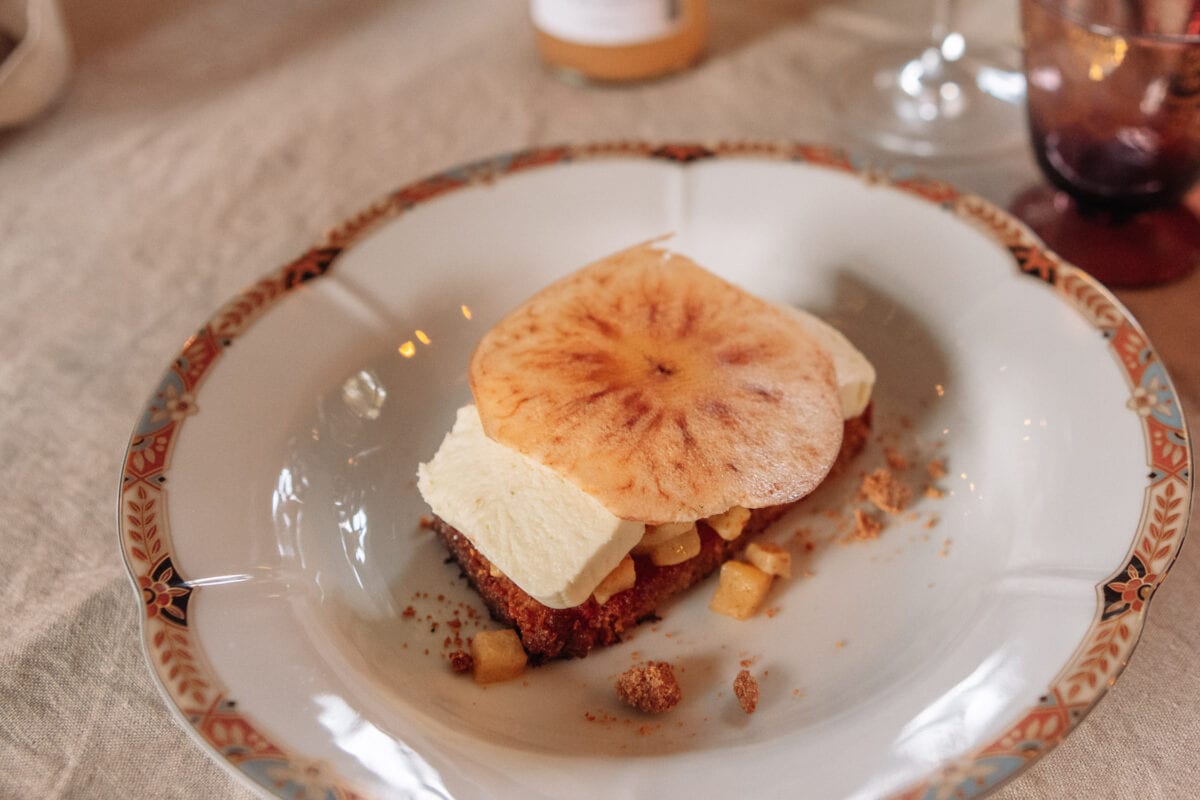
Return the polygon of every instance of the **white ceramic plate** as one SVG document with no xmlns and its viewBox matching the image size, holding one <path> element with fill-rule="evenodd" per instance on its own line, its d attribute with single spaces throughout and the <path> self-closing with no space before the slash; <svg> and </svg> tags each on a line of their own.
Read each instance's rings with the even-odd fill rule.
<svg viewBox="0 0 1200 800">
<path fill-rule="evenodd" d="M 168 700 L 211 753 L 272 795 L 332 798 L 421 796 L 586 798 L 742 795 L 804 797 L 971 797 L 987 792 L 1057 743 L 1116 678 L 1137 639 L 1149 599 L 1181 545 L 1191 489 L 1186 431 L 1170 382 L 1135 322 L 1091 279 L 1044 251 L 1019 224 L 985 202 L 939 183 L 860 175 L 835 151 L 792 145 L 621 145 L 545 149 L 487 160 L 407 186 L 328 234 L 321 245 L 231 300 L 187 343 L 143 412 L 126 459 L 120 498 L 122 546 L 145 607 L 145 646 Z M 706 610 L 711 584 L 699 587 L 621 645 L 527 672 L 525 679 L 481 688 L 448 669 L 446 654 L 488 621 L 480 603 L 418 520 L 427 511 L 414 487 L 415 465 L 432 454 L 467 392 L 465 361 L 482 332 L 536 289 L 597 256 L 672 231 L 673 246 L 760 296 L 805 307 L 836 323 L 878 366 L 874 440 L 858 462 L 863 470 L 882 464 L 885 444 L 910 457 L 906 480 L 920 490 L 928 460 L 944 460 L 943 498 L 921 496 L 874 541 L 843 542 L 858 475 L 833 480 L 772 533 L 795 551 L 801 576 L 773 587 L 768 612 L 740 624 Z M 614 700 L 613 678 L 635 660 L 669 659 L 680 671 L 685 701 L 665 717 L 640 717 Z M 739 711 L 729 684 L 744 662 L 761 683 L 762 701 L 753 716 Z"/>
</svg>

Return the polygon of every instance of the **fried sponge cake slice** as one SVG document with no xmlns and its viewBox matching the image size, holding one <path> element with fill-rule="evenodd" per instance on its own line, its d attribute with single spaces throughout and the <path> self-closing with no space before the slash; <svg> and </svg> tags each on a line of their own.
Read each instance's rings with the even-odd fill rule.
<svg viewBox="0 0 1200 800">
<path fill-rule="evenodd" d="M 740 551 L 751 540 L 804 500 L 752 510 L 740 537 L 727 542 L 702 520 L 697 526 L 702 541 L 699 554 L 679 564 L 658 567 L 647 555 L 633 554 L 637 579 L 633 587 L 610 596 L 602 605 L 594 597 L 577 606 L 563 609 L 551 608 L 533 599 L 502 573 L 475 548 L 468 537 L 434 515 L 423 523 L 441 538 L 456 563 L 496 620 L 516 629 L 533 664 L 559 658 L 584 657 L 594 648 L 615 644 L 640 623 L 655 618 L 657 609 L 665 602 L 707 577 Z M 869 406 L 861 416 L 845 421 L 842 447 L 833 471 L 840 472 L 864 447 L 870 432 L 871 410 Z"/>
</svg>

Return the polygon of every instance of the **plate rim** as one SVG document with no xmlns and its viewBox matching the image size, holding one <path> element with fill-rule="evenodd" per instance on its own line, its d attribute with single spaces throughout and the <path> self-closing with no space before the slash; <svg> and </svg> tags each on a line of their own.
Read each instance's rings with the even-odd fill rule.
<svg viewBox="0 0 1200 800">
<path fill-rule="evenodd" d="M 893 796 L 893 800 L 931 800 L 941 796 L 982 797 L 1014 778 L 1059 744 L 1107 693 L 1123 671 L 1144 630 L 1150 600 L 1176 560 L 1187 533 L 1195 480 L 1188 426 L 1171 379 L 1139 323 L 1107 288 L 1045 247 L 1025 225 L 989 201 L 931 177 L 895 177 L 870 169 L 838 147 L 792 142 L 743 140 L 708 143 L 677 141 L 613 141 L 533 147 L 492 156 L 437 172 L 402 186 L 331 228 L 300 257 L 265 275 L 218 308 L 184 344 L 141 409 L 124 454 L 117 497 L 117 535 L 127 576 L 143 611 L 139 623 L 143 653 L 160 692 L 174 716 L 212 758 L 259 791 L 282 798 L 301 788 L 338 800 L 369 797 L 330 767 L 283 746 L 235 706 L 188 625 L 188 601 L 202 586 L 190 583 L 173 560 L 165 482 L 179 428 L 196 409 L 195 394 L 226 347 L 293 289 L 326 274 L 341 254 L 378 226 L 448 192 L 491 182 L 526 170 L 583 161 L 657 159 L 680 165 L 713 159 L 772 160 L 835 170 L 933 203 L 1007 248 L 1019 272 L 1045 283 L 1107 340 L 1107 346 L 1130 390 L 1127 407 L 1139 416 L 1149 471 L 1138 525 L 1122 563 L 1096 587 L 1097 608 L 1082 640 L 1036 704 L 1021 711 L 1016 721 L 990 743 L 952 759 Z"/>
</svg>

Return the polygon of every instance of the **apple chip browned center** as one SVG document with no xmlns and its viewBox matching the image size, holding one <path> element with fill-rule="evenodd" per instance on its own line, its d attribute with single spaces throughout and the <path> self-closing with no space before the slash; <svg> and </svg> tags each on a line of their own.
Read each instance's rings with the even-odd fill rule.
<svg viewBox="0 0 1200 800">
<path fill-rule="evenodd" d="M 834 368 L 829 357 L 788 314 L 711 274 L 687 258 L 643 244 L 598 261 L 547 287 L 505 318 L 482 339 L 470 362 L 470 381 L 486 435 L 558 471 L 621 518 L 652 523 L 698 520 L 738 505 L 753 508 L 795 501 L 815 488 L 826 475 L 840 448 L 843 427 Z"/>
</svg>

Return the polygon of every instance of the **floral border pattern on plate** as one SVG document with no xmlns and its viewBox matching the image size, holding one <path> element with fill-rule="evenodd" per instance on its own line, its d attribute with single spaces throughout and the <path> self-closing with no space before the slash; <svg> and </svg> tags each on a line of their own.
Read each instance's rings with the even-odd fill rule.
<svg viewBox="0 0 1200 800">
<path fill-rule="evenodd" d="M 655 158 L 682 164 L 715 158 L 757 158 L 804 163 L 861 175 L 870 184 L 884 184 L 931 202 L 978 228 L 1009 250 L 1019 271 L 1047 284 L 1103 335 L 1129 387 L 1128 409 L 1140 418 L 1149 473 L 1140 521 L 1125 561 L 1097 589 L 1097 612 L 1081 644 L 1040 699 L 989 745 L 963 755 L 896 796 L 896 800 L 944 800 L 985 796 L 1054 747 L 1095 705 L 1124 668 L 1144 626 L 1149 601 L 1176 558 L 1184 538 L 1192 494 L 1192 465 L 1188 436 L 1178 399 L 1162 364 L 1140 329 L 1107 290 L 1084 272 L 1060 260 L 1011 216 L 979 197 L 961 193 L 946 183 L 920 178 L 894 179 L 858 168 L 845 153 L 827 146 L 769 142 L 671 143 L 658 145 L 632 141 L 538 148 L 499 156 L 448 170 L 403 187 L 328 232 L 317 247 L 241 292 L 209 319 L 184 345 L 140 415 L 125 456 L 120 493 L 119 532 L 127 568 L 144 605 L 143 638 L 149 661 L 164 691 L 191 728 L 216 754 L 258 786 L 281 798 L 305 797 L 326 800 L 357 800 L 364 797 L 328 764 L 288 750 L 238 708 L 199 647 L 189 624 L 189 599 L 204 587 L 190 583 L 172 556 L 166 488 L 173 447 L 182 424 L 200 409 L 198 390 L 227 347 L 291 290 L 328 272 L 342 252 L 380 224 L 446 193 L 537 167 L 604 158 Z"/>
</svg>

